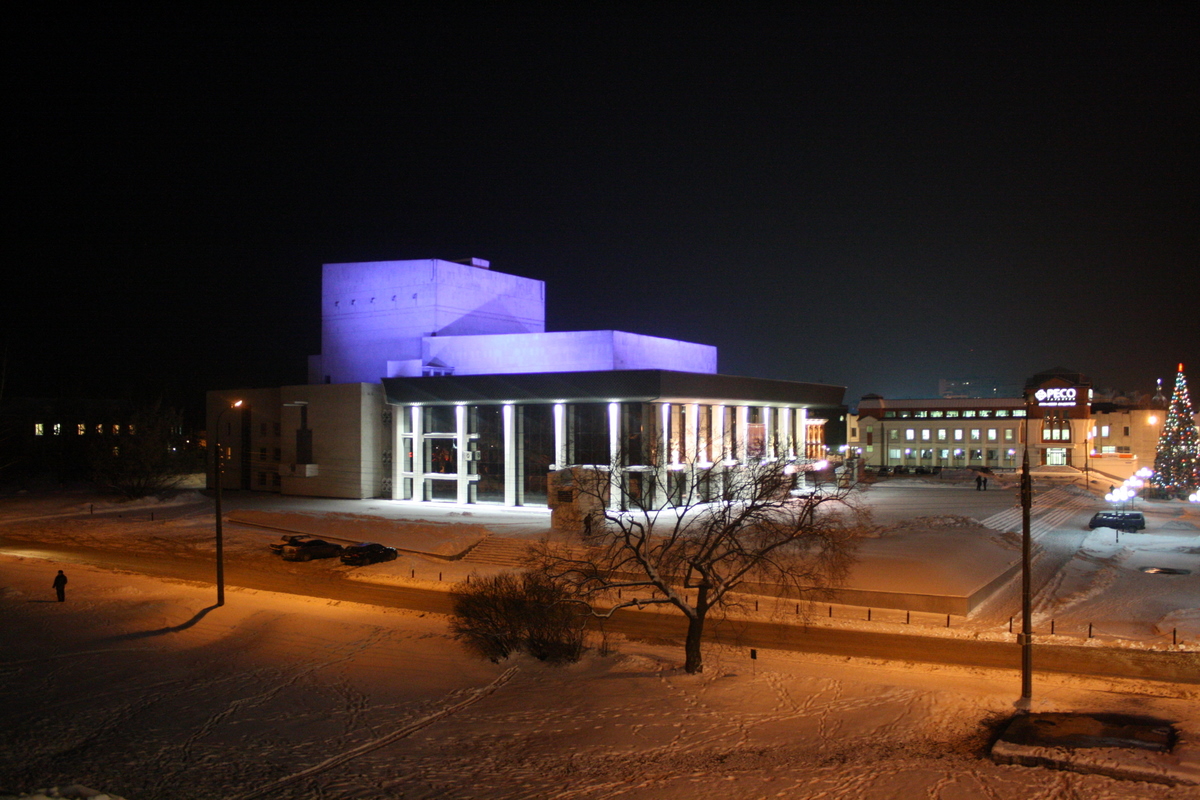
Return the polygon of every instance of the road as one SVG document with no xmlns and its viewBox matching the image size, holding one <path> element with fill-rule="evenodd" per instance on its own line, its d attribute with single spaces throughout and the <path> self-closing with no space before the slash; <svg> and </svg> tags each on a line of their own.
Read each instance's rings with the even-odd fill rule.
<svg viewBox="0 0 1200 800">
<path fill-rule="evenodd" d="M 1015 643 L 995 642 L 816 627 L 795 626 L 766 621 L 722 621 L 708 625 L 707 640 L 733 646 L 971 667 L 1019 669 L 1021 652 Z M 227 585 L 259 590 L 437 613 L 450 612 L 450 598 L 446 592 L 422 588 L 368 583 L 349 579 L 323 562 L 296 565 L 269 557 L 244 561 L 228 559 L 225 571 Z M 1040 644 L 1034 649 L 1034 669 L 1040 671 L 1102 677 L 1145 679 L 1200 685 L 1200 653 L 1188 653 Z M 205 583 L 213 580 L 212 561 L 176 553 L 169 556 L 60 544 L 49 545 L 0 537 L 0 551 L 35 555 L 107 569 Z M 637 638 L 683 642 L 685 619 L 677 614 L 626 610 L 604 623 L 606 630 Z"/>
</svg>

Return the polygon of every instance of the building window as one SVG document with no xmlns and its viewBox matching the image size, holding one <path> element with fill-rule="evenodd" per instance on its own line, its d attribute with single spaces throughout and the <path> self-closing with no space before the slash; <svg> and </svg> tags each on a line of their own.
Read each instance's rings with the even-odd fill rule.
<svg viewBox="0 0 1200 800">
<path fill-rule="evenodd" d="M 906 429 L 905 433 L 905 437 L 906 441 L 915 441 L 915 429 Z"/>
<path fill-rule="evenodd" d="M 102 423 L 97 423 L 95 427 L 96 434 L 102 435 L 104 431 Z"/>
<path fill-rule="evenodd" d="M 997 460 L 997 451 L 993 449 L 989 449 L 987 452 L 987 458 L 988 462 Z"/>
<path fill-rule="evenodd" d="M 857 439 L 858 435 L 857 428 L 851 428 L 851 432 L 850 435 L 852 439 Z"/>
<path fill-rule="evenodd" d="M 1106 438 L 1110 436 L 1110 426 L 1106 425 L 1102 425 L 1100 429 L 1100 435 L 1102 438 Z"/>
<path fill-rule="evenodd" d="M 888 454 L 889 460 L 899 460 L 901 457 L 901 450 L 898 448 L 890 448 Z"/>
<path fill-rule="evenodd" d="M 981 441 L 981 429 L 970 429 L 970 435 L 971 441 Z"/>
<path fill-rule="evenodd" d="M 1009 417 L 1009 410 L 1001 410 L 996 410 L 993 416 L 1000 417 Z"/>
<path fill-rule="evenodd" d="M 34 424 L 34 436 L 40 436 L 44 435 L 44 423 L 39 422 Z"/>
<path fill-rule="evenodd" d="M 964 440 L 964 434 L 963 429 L 954 429 L 954 441 L 959 442 Z"/>
<path fill-rule="evenodd" d="M 947 441 L 947 429 L 940 429 L 940 427 L 937 431 L 937 440 L 941 442 Z"/>
<path fill-rule="evenodd" d="M 948 449 L 940 449 L 939 454 L 940 460 L 946 460 L 949 458 L 950 452 Z"/>
<path fill-rule="evenodd" d="M 914 413 L 914 418 L 925 418 L 929 415 L 927 411 L 918 411 Z"/>
<path fill-rule="evenodd" d="M 971 449 L 971 460 L 978 461 L 982 460 L 982 449 Z"/>
<path fill-rule="evenodd" d="M 1026 411 L 1023 409 L 1012 410 L 1012 417 L 1020 417 L 1022 418 L 1026 416 Z"/>
<path fill-rule="evenodd" d="M 922 429 L 921 433 L 921 437 L 922 441 L 930 441 L 932 432 L 930 429 Z"/>
<path fill-rule="evenodd" d="M 77 424 L 77 435 L 85 435 L 86 431 L 86 426 L 82 423 Z"/>
<path fill-rule="evenodd" d="M 889 430 L 889 440 L 896 441 L 899 439 L 899 434 L 898 430 L 894 429 Z"/>
<path fill-rule="evenodd" d="M 1011 442 L 1015 440 L 1015 430 L 1011 428 L 1005 428 L 1004 431 L 1004 440 L 1007 442 Z"/>
<path fill-rule="evenodd" d="M 273 473 L 271 477 L 271 482 L 273 487 L 281 487 L 281 476 L 277 473 Z"/>
<path fill-rule="evenodd" d="M 1124 426 L 1123 431 L 1124 431 L 1123 435 L 1127 438 L 1130 434 L 1130 430 L 1129 426 Z"/>
<path fill-rule="evenodd" d="M 944 411 L 932 411 L 929 415 L 933 418 L 940 418 L 944 416 Z"/>
<path fill-rule="evenodd" d="M 61 435 L 62 431 L 62 427 L 61 423 L 54 423 L 52 430 L 55 436 Z"/>
<path fill-rule="evenodd" d="M 1123 454 L 1121 453 L 1127 454 L 1131 452 L 1131 448 L 1128 446 L 1117 446 L 1116 450 L 1118 454 Z"/>
<path fill-rule="evenodd" d="M 988 429 L 987 433 L 987 437 L 988 441 L 998 441 L 998 433 L 997 429 Z"/>
<path fill-rule="evenodd" d="M 265 486 L 267 481 L 265 472 L 258 472 L 258 484 L 261 486 Z"/>
<path fill-rule="evenodd" d="M 968 418 L 976 416 L 976 410 L 966 410 L 963 412 L 963 416 Z"/>
<path fill-rule="evenodd" d="M 895 418 L 896 416 L 896 412 L 894 411 L 886 411 L 884 415 L 885 418 Z"/>
<path fill-rule="evenodd" d="M 959 411 L 946 411 L 946 418 L 955 418 L 959 417 Z"/>
</svg>

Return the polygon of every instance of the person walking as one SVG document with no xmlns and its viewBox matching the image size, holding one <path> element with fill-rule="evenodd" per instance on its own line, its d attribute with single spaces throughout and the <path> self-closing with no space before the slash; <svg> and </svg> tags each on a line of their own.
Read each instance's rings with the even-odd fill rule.
<svg viewBox="0 0 1200 800">
<path fill-rule="evenodd" d="M 57 576 L 55 577 L 52 585 L 56 592 L 59 603 L 65 601 L 65 587 L 67 583 L 67 578 L 62 570 L 59 570 Z"/>
<path fill-rule="evenodd" d="M 986 476 L 982 476 L 982 489 L 983 491 L 987 491 L 988 482 L 988 478 Z"/>
<path fill-rule="evenodd" d="M 977 474 L 976 479 L 975 477 L 976 488 L 977 492 L 982 490 L 984 480 L 982 476 Z"/>
</svg>

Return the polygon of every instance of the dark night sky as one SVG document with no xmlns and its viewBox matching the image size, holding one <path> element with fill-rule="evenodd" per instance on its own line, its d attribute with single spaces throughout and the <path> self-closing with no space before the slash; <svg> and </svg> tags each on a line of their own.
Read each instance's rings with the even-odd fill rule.
<svg viewBox="0 0 1200 800">
<path fill-rule="evenodd" d="M 548 330 L 613 328 L 716 344 L 723 373 L 846 384 L 849 403 L 870 390 L 890 396 L 930 396 L 941 378 L 988 374 L 1013 382 L 1057 364 L 1090 373 L 1099 385 L 1148 390 L 1182 359 L 1200 380 L 1198 189 L 1200 182 L 1200 29 L 1186 9 L 976 14 L 838 6 L 836 12 L 771 13 L 741 8 L 563 11 L 551 7 L 446 5 L 437 10 L 275 13 L 162 10 L 84 16 L 51 10 L 14 18 L 7 32 L 8 249 L 3 336 L 8 349 L 6 396 L 147 396 L 195 408 L 206 389 L 304 382 L 306 357 L 319 349 L 320 264 L 335 261 L 479 256 L 499 270 L 546 280 Z"/>
</svg>

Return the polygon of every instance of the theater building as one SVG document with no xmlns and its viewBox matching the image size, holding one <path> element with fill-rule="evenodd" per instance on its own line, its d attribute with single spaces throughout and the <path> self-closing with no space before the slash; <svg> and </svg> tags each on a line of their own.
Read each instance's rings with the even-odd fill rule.
<svg viewBox="0 0 1200 800">
<path fill-rule="evenodd" d="M 844 414 L 842 387 L 717 374 L 716 347 L 618 331 L 544 331 L 544 282 L 493 271 L 485 260 L 431 260 L 325 264 L 322 289 L 322 352 L 309 359 L 309 384 L 266 389 L 213 391 L 208 394 L 208 428 L 223 455 L 222 486 L 312 496 L 547 506 L 550 474 L 573 466 L 616 466 L 619 489 L 668 504 L 689 486 L 693 468 L 714 465 L 733 468 L 750 458 L 785 458 L 804 470 L 826 456 L 825 420 Z"/>
<path fill-rule="evenodd" d="M 1031 466 L 1069 468 L 1058 472 L 1094 473 L 1121 481 L 1143 466 L 1153 466 L 1155 450 L 1164 419 L 1165 398 L 1136 406 L 1095 400 L 1089 377 L 1058 367 L 1034 376 L 1025 384 L 1025 397 L 888 399 L 872 394 L 861 399 L 856 413 L 847 416 L 847 452 L 861 457 L 865 466 L 897 468 L 912 472 L 959 468 L 1017 469 L 1022 463 L 1024 445 L 1028 437 Z"/>
</svg>

